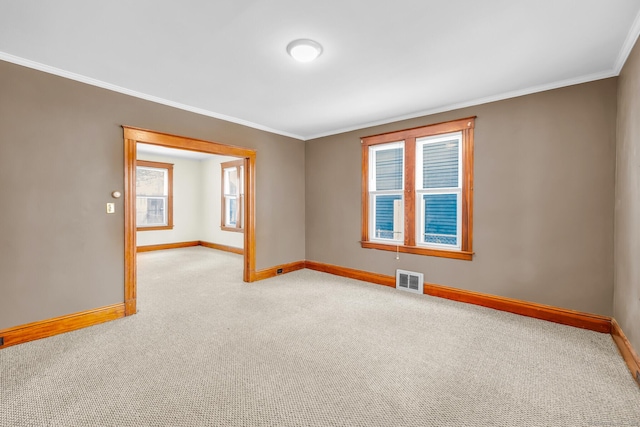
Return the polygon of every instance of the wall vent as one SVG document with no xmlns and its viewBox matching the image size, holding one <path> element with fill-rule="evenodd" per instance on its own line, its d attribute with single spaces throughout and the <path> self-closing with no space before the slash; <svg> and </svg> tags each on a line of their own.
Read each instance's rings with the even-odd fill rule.
<svg viewBox="0 0 640 427">
<path fill-rule="evenodd" d="M 396 272 L 396 288 L 411 292 L 422 294 L 423 292 L 424 277 L 422 273 L 407 271 L 398 269 Z"/>
</svg>

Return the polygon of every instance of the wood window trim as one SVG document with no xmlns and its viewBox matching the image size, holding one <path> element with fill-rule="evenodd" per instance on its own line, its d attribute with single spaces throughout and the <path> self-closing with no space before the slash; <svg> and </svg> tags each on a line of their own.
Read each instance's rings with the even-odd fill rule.
<svg viewBox="0 0 640 427">
<path fill-rule="evenodd" d="M 140 227 L 136 225 L 136 231 L 146 231 L 169 230 L 174 229 L 173 218 L 173 164 L 161 162 L 142 160 L 136 160 L 136 166 L 149 167 L 167 170 L 168 178 L 167 212 L 167 225 L 159 226 Z"/>
<path fill-rule="evenodd" d="M 361 248 L 383 250 L 472 261 L 473 255 L 473 165 L 475 116 L 451 121 L 445 122 L 403 130 L 368 136 L 361 138 L 362 150 L 362 190 L 361 203 L 362 207 L 361 228 Z M 462 187 L 461 250 L 448 250 L 416 245 L 415 160 L 416 138 L 445 134 L 454 132 L 462 132 Z M 398 245 L 393 243 L 385 243 L 369 240 L 369 148 L 374 145 L 390 143 L 404 140 L 404 172 L 405 176 L 404 189 L 405 194 L 404 203 L 404 242 Z"/>
<path fill-rule="evenodd" d="M 238 160 L 230 161 L 221 163 L 221 224 L 220 228 L 224 231 L 238 232 L 243 233 L 245 229 L 242 227 L 243 221 L 242 215 L 244 203 L 243 198 L 244 194 L 238 195 L 238 213 L 239 217 L 236 222 L 238 226 L 234 227 L 230 227 L 225 224 L 226 210 L 225 187 L 225 169 L 237 167 L 238 179 L 240 182 L 240 167 L 244 165 L 244 160 Z"/>
</svg>

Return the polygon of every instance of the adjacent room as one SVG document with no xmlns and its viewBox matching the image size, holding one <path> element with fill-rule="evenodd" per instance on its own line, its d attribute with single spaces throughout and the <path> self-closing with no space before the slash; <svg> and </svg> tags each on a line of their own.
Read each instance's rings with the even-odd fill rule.
<svg viewBox="0 0 640 427">
<path fill-rule="evenodd" d="M 136 223 L 138 252 L 190 246 L 204 245 L 221 250 L 242 254 L 244 245 L 243 226 L 244 164 L 243 159 L 138 143 L 137 148 L 136 179 Z"/>
<path fill-rule="evenodd" d="M 640 125 L 640 2 L 636 1 L 432 1 L 224 2 L 0 2 L 0 248 L 0 426 L 585 426 L 640 426 Z"/>
</svg>

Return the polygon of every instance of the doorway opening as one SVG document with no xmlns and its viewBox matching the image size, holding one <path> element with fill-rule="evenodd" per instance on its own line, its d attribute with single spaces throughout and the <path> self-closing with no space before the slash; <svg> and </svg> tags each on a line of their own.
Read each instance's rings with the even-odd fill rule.
<svg viewBox="0 0 640 427">
<path fill-rule="evenodd" d="M 137 246 L 136 223 L 136 180 L 137 144 L 141 143 L 176 149 L 226 156 L 231 156 L 242 159 L 242 170 L 245 189 L 244 202 L 241 207 L 244 220 L 244 242 L 243 281 L 248 282 L 255 281 L 255 168 L 256 154 L 255 150 L 185 137 L 173 135 L 127 126 L 123 126 L 124 132 L 124 149 L 125 173 L 124 188 L 125 242 L 125 277 L 124 283 L 125 315 L 131 315 L 137 313 Z"/>
</svg>

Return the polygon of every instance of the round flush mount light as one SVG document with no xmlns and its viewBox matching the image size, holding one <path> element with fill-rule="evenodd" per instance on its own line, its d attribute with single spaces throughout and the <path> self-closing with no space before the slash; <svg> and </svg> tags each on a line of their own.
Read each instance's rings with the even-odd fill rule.
<svg viewBox="0 0 640 427">
<path fill-rule="evenodd" d="M 287 45 L 287 52 L 296 60 L 300 62 L 308 62 L 312 61 L 317 58 L 321 54 L 323 50 L 322 46 L 318 43 L 312 40 L 306 39 L 299 39 L 293 41 Z"/>
</svg>

